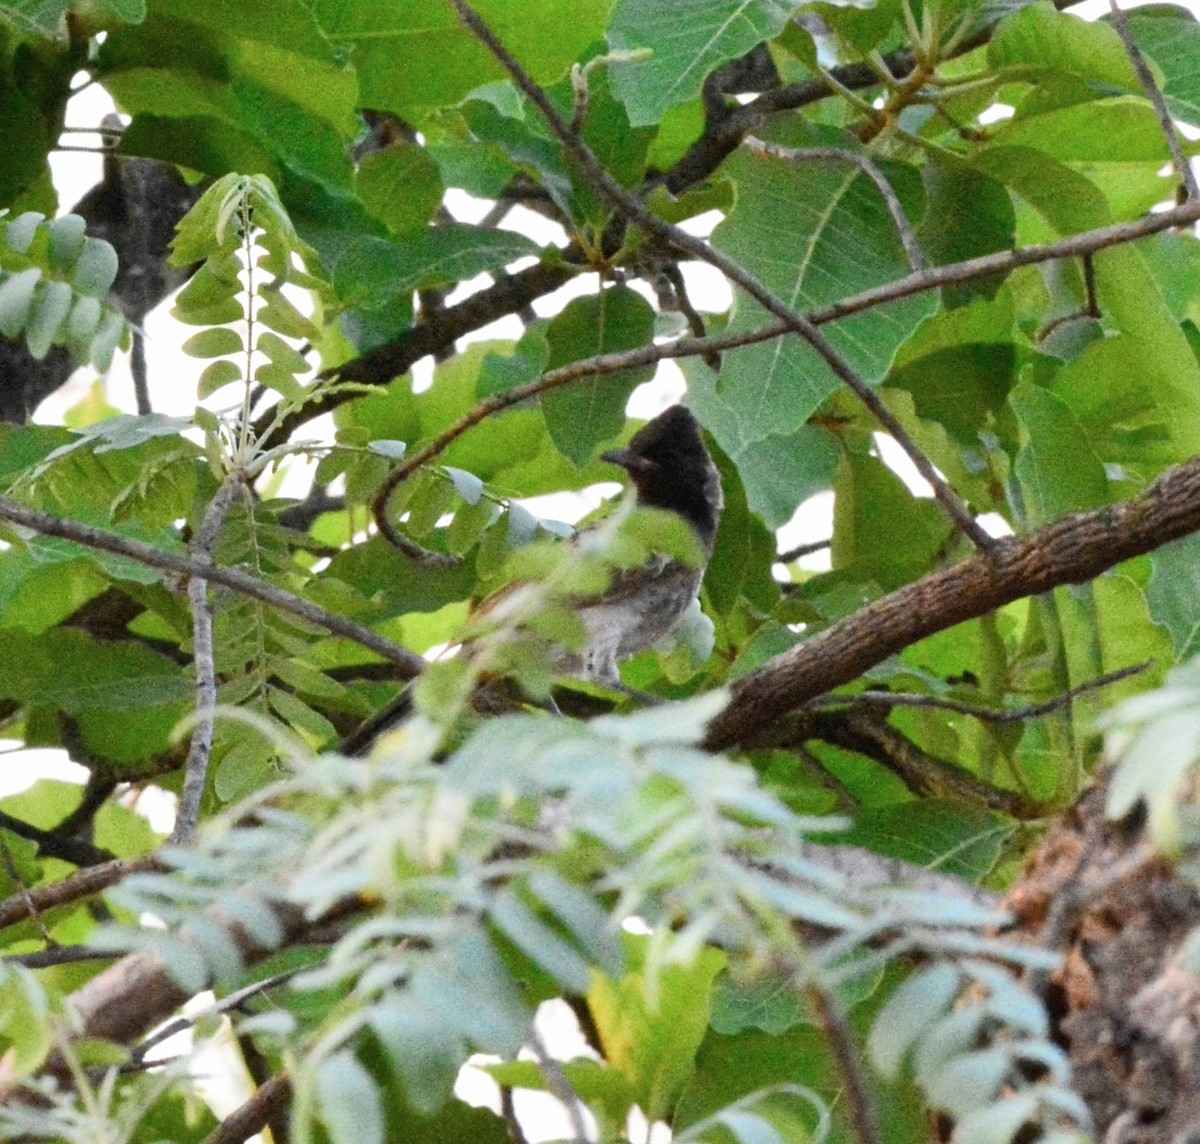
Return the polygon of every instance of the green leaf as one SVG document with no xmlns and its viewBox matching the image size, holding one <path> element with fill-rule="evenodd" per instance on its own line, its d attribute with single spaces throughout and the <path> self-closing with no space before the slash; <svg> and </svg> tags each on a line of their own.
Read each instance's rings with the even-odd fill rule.
<svg viewBox="0 0 1200 1144">
<path fill-rule="evenodd" d="M 737 207 L 713 234 L 713 244 L 748 270 L 779 299 L 804 312 L 907 275 L 909 267 L 887 207 L 873 183 L 852 165 L 824 161 L 788 162 L 740 154 L 726 166 L 740 185 Z M 750 346 L 727 357 L 716 389 L 729 411 L 738 440 L 745 443 L 796 432 L 840 384 L 828 366 L 799 336 Z M 882 381 L 898 348 L 937 306 L 936 298 L 927 294 L 837 322 L 823 330 L 824 336 L 868 385 Z M 914 225 L 920 218 L 920 182 L 912 168 L 889 164 L 884 168 Z M 755 329 L 771 320 L 758 304 L 739 294 L 732 329 Z M 854 258 L 847 257 L 847 243 L 853 241 Z"/>
<path fill-rule="evenodd" d="M 106 298 L 118 272 L 118 257 L 111 244 L 88 236 L 84 241 L 82 249 L 75 262 L 72 278 L 73 283 L 80 292 L 101 299 Z"/>
<path fill-rule="evenodd" d="M 0 23 L 7 24 L 20 33 L 42 39 L 53 39 L 64 32 L 64 17 L 71 6 L 70 0 L 6 0 L 0 7 Z"/>
<path fill-rule="evenodd" d="M 340 1051 L 321 1062 L 316 1075 L 316 1092 L 323 1119 L 334 1144 L 384 1144 L 386 1137 L 386 1124 L 381 1095 L 375 1081 L 351 1051 Z"/>
<path fill-rule="evenodd" d="M 991 1103 L 999 1092 L 1009 1070 L 1009 1060 L 1006 1052 L 1000 1049 L 986 1049 L 964 1055 L 950 1062 L 937 1074 L 929 1078 L 926 1088 L 928 1099 L 934 1107 L 947 1113 L 952 1119 L 957 1120 Z"/>
<path fill-rule="evenodd" d="M 318 21 L 332 42 L 349 47 L 360 84 L 361 106 L 394 111 L 408 118 L 428 107 L 453 105 L 482 83 L 506 77 L 506 73 L 450 8 L 412 0 L 396 4 L 347 4 L 339 0 L 318 0 L 312 5 Z M 473 7 L 536 81 L 544 84 L 556 81 L 585 47 L 602 36 L 611 0 L 582 0 L 572 6 L 568 20 L 558 0 L 534 0 L 515 10 L 507 0 L 477 0 Z"/>
<path fill-rule="evenodd" d="M 1174 647 L 1176 661 L 1190 661 L 1200 650 L 1200 537 L 1192 535 L 1156 549 L 1149 557 L 1153 571 L 1147 594 L 1152 619 L 1169 631 Z"/>
<path fill-rule="evenodd" d="M 60 340 L 60 331 L 70 310 L 73 296 L 70 285 L 64 282 L 48 281 L 36 293 L 26 329 L 26 340 L 31 355 L 37 360 L 44 358 L 53 344 Z"/>
<path fill-rule="evenodd" d="M 415 145 L 405 144 L 392 147 L 367 157 L 359 166 L 355 175 L 356 190 L 366 209 L 398 236 L 423 228 L 430 222 L 442 200 L 444 189 L 437 166 L 424 149 Z"/>
<path fill-rule="evenodd" d="M 1012 823 L 986 811 L 961 804 L 922 799 L 897 805 L 865 808 L 857 814 L 849 831 L 836 837 L 839 844 L 862 846 L 876 853 L 906 861 L 978 883 L 991 871 L 1015 830 Z"/>
<path fill-rule="evenodd" d="M 629 1081 L 636 1100 L 651 1121 L 668 1118 L 693 1068 L 695 1055 L 705 1034 L 714 980 L 726 962 L 725 955 L 714 949 L 705 949 L 691 965 L 670 965 L 631 973 L 617 980 L 598 975 L 588 993 L 588 1006 L 595 1019 L 607 1061 Z M 645 953 L 647 939 L 634 939 L 624 934 L 630 954 Z"/>
<path fill-rule="evenodd" d="M 1193 125 L 1200 124 L 1200 71 L 1196 66 L 1197 54 L 1200 50 L 1200 27 L 1193 12 L 1173 5 L 1161 4 L 1131 12 L 1128 18 L 1136 42 L 1158 67 L 1162 76 L 1162 90 L 1172 116 Z"/>
<path fill-rule="evenodd" d="M 212 358 L 245 351 L 242 337 L 237 331 L 226 328 L 214 328 L 205 330 L 187 339 L 181 348 L 184 353 L 197 358 Z"/>
<path fill-rule="evenodd" d="M 455 1081 L 467 1055 L 467 1049 L 460 1036 L 447 1028 L 439 1013 L 396 997 L 373 1006 L 369 1023 L 385 1049 L 392 1068 L 404 1083 L 407 1096 L 415 1111 L 429 1117 L 437 1112 L 452 1098 Z"/>
<path fill-rule="evenodd" d="M 210 362 L 201 373 L 197 385 L 197 396 L 201 399 L 207 398 L 224 386 L 242 380 L 242 368 L 236 363 L 227 359 Z"/>
<path fill-rule="evenodd" d="M 895 1079 L 905 1059 L 927 1028 L 943 1014 L 957 996 L 962 986 L 962 977 L 956 968 L 948 964 L 940 964 L 913 974 L 894 991 L 877 1017 L 868 1042 L 868 1051 L 872 1062 L 885 1076 Z"/>
<path fill-rule="evenodd" d="M 521 950 L 541 969 L 550 975 L 570 994 L 581 994 L 587 990 L 591 976 L 588 961 L 557 933 L 538 918 L 534 912 L 511 890 L 497 894 L 489 910 L 490 917 L 499 930 Z"/>
<path fill-rule="evenodd" d="M 953 528 L 931 499 L 916 499 L 897 475 L 880 460 L 868 454 L 847 453 L 843 457 L 835 482 L 834 526 L 831 549 L 834 568 L 861 583 L 875 582 L 888 591 L 916 579 L 933 565 Z"/>
<path fill-rule="evenodd" d="M 1116 31 L 1106 23 L 1084 20 L 1075 15 L 1056 11 L 1052 4 L 1041 0 L 1011 14 L 1001 21 L 988 44 L 988 62 L 993 68 L 1018 70 L 1023 78 L 1031 78 L 1028 73 L 1043 71 L 1058 76 L 1065 73 L 1077 76 L 1100 88 L 1141 93 L 1141 86 Z"/>
<path fill-rule="evenodd" d="M 25 328 L 31 309 L 35 290 L 43 276 L 41 268 L 32 267 L 3 278 L 0 282 L 0 333 L 9 338 L 17 337 Z"/>
<path fill-rule="evenodd" d="M 1097 507 L 1107 502 L 1109 497 L 1108 482 L 1101 462 L 1089 448 L 1077 422 L 1064 402 L 1042 387 L 1024 383 L 1011 394 L 1010 400 L 1030 438 L 1018 455 L 1013 469 L 1022 485 L 1026 510 L 1032 523 L 1043 523 L 1068 512 Z"/>
<path fill-rule="evenodd" d="M 540 254 L 540 248 L 523 236 L 510 231 L 492 230 L 460 224 L 449 224 L 415 231 L 396 242 L 369 236 L 360 237 L 339 259 L 334 274 L 334 287 L 343 303 L 350 307 L 379 308 L 397 296 L 420 288 L 454 283 L 486 271 L 499 269 L 523 257 Z"/>
<path fill-rule="evenodd" d="M 551 351 L 545 368 L 552 369 L 570 362 L 648 344 L 653 336 L 654 310 L 639 294 L 625 286 L 616 286 L 594 295 L 573 300 L 552 320 L 545 334 Z M 544 394 L 541 402 L 546 424 L 557 448 L 580 467 L 592 459 L 600 444 L 617 436 L 624 424 L 626 403 L 634 387 L 653 375 L 653 365 L 579 380 Z"/>
<path fill-rule="evenodd" d="M 657 124 L 668 108 L 697 97 L 707 76 L 724 62 L 740 57 L 760 43 L 779 34 L 796 4 L 781 0 L 675 0 L 669 6 L 652 0 L 619 0 L 608 30 L 609 45 L 617 52 L 650 52 L 648 59 L 612 64 L 614 92 L 627 106 L 633 126 Z"/>
</svg>

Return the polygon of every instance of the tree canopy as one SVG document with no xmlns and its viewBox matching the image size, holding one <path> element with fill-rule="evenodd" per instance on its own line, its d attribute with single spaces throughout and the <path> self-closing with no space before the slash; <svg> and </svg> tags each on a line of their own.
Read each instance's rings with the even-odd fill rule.
<svg viewBox="0 0 1200 1144">
<path fill-rule="evenodd" d="M 684 1142 L 1173 1141 L 1195 1127 L 1196 758 L 1200 749 L 1200 253 L 1193 136 L 1200 127 L 1200 22 L 1172 4 L 1082 19 L 1068 3 L 1016 0 L 572 0 L 8 0 L 0 9 L 0 715 L 7 738 L 62 750 L 87 773 L 82 785 L 47 779 L 0 801 L 0 1137 L 65 1141 L 331 1141 L 520 1141 L 541 1131 L 528 1092 L 553 1096 L 569 1140 L 642 1140 L 659 1123 Z M 674 367 L 719 467 L 726 505 L 699 601 L 674 640 L 623 665 L 624 692 L 552 676 L 546 648 L 580 640 L 575 604 L 657 552 L 689 559 L 689 538 L 663 517 L 614 499 L 591 545 L 571 546 L 533 498 L 613 480 L 601 454 L 631 437 L 643 383 Z M 100 124 L 105 178 L 76 204 L 57 202 L 47 160 L 81 136 L 64 128 L 67 101 L 87 84 L 103 87 L 121 114 Z M 171 1019 L 203 1041 L 222 1027 L 251 1087 L 223 1121 L 200 1099 L 187 1051 L 155 1061 Z M 129 349 L 138 411 L 120 413 L 99 380 L 58 426 L 34 423 L 36 407 L 81 367 L 99 375 Z M 167 299 L 195 370 L 148 368 L 143 320 Z M 782 552 L 776 534 L 816 495 L 832 503 L 832 533 Z M 535 1013 L 553 1000 L 589 1048 L 565 1061 Z M 178 796 L 175 832 L 164 839 L 137 810 L 147 787 Z M 454 1092 L 469 1059 L 498 1086 L 487 1108 Z M 519 580 L 510 608 L 480 616 L 471 603 Z M 701 268 L 732 291 L 728 309 L 700 288 Z M 177 1012 L 206 988 L 216 999 L 199 1016 Z"/>
</svg>

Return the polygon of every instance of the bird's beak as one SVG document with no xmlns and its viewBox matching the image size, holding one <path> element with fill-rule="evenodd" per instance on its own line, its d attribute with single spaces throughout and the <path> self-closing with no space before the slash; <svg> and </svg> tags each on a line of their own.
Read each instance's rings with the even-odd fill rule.
<svg viewBox="0 0 1200 1144">
<path fill-rule="evenodd" d="M 602 460 L 619 466 L 631 473 L 646 471 L 654 465 L 652 461 L 628 448 L 623 448 L 606 452 L 601 455 Z"/>
</svg>

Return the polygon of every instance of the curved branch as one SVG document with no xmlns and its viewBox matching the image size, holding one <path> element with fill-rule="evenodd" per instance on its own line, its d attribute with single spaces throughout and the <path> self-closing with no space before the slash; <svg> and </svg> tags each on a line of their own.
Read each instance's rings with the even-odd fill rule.
<svg viewBox="0 0 1200 1144">
<path fill-rule="evenodd" d="M 925 637 L 993 611 L 1005 604 L 1068 584 L 1083 583 L 1126 560 L 1151 551 L 1200 529 L 1200 457 L 1168 470 L 1140 494 L 1119 505 L 1064 517 L 1024 537 L 1003 538 L 989 555 L 976 554 L 949 568 L 939 570 L 887 595 L 786 652 L 734 684 L 731 704 L 710 724 L 705 746 L 711 749 L 752 746 L 771 737 L 772 726 L 785 714 L 845 683 Z"/>
<path fill-rule="evenodd" d="M 378 347 L 341 366 L 330 368 L 321 375 L 323 379 L 383 386 L 405 373 L 423 357 L 436 354 L 459 338 L 507 315 L 521 311 L 536 299 L 558 288 L 586 268 L 570 265 L 570 250 L 516 273 L 505 277 L 454 306 L 433 314 L 401 335 L 394 341 Z M 268 408 L 255 422 L 255 431 L 260 439 L 270 431 L 283 440 L 301 426 L 321 415 L 330 412 L 360 394 L 334 391 L 313 398 L 275 421 L 276 407 Z"/>
<path fill-rule="evenodd" d="M 655 363 L 664 359 L 706 355 L 767 340 L 784 332 L 779 323 L 749 331 L 702 338 L 687 338 L 664 344 L 652 344 L 580 360 L 549 371 L 533 381 L 482 400 L 437 437 L 407 457 L 388 474 L 376 495 L 372 508 L 377 525 L 384 531 L 388 502 L 394 490 L 420 467 L 440 454 L 467 431 L 490 416 L 578 379 L 610 373 Z"/>
</svg>

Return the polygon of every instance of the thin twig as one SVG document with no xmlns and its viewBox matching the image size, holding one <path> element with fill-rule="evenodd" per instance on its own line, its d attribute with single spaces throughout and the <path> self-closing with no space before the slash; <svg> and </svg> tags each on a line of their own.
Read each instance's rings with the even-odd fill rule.
<svg viewBox="0 0 1200 1144">
<path fill-rule="evenodd" d="M 191 843 L 198 824 L 215 732 L 215 714 L 217 695 L 212 608 L 208 600 L 208 579 L 195 574 L 189 579 L 187 593 L 193 617 L 193 654 L 196 677 L 195 720 L 184 772 L 184 780 L 174 828 L 170 838 L 171 844 L 181 846 Z M 207 507 L 198 530 L 189 547 L 191 557 L 205 566 L 211 566 L 219 535 L 234 498 L 245 485 L 245 474 L 237 470 L 228 476 Z"/>
<path fill-rule="evenodd" d="M 981 278 L 1010 272 L 1021 267 L 1069 257 L 1089 255 L 1113 246 L 1121 245 L 1200 221 L 1200 201 L 1189 201 L 1173 209 L 1149 214 L 1133 221 L 1102 227 L 1072 235 L 1052 243 L 1035 244 L 1010 251 L 1003 251 L 925 270 L 865 291 L 810 312 L 807 317 L 814 325 L 822 325 L 893 302 L 946 286 L 961 285 Z"/>
<path fill-rule="evenodd" d="M 529 1144 L 516 1113 L 512 1087 L 508 1085 L 500 1085 L 500 1105 L 502 1118 L 504 1119 L 511 1144 Z"/>
<path fill-rule="evenodd" d="M 793 148 L 767 142 L 749 135 L 743 143 L 752 153 L 793 162 L 841 162 L 857 167 L 873 182 L 882 197 L 891 216 L 912 271 L 919 272 L 925 268 L 924 257 L 915 233 L 894 190 L 875 162 L 866 154 L 838 148 Z"/>
<path fill-rule="evenodd" d="M 290 980 L 300 970 L 294 969 L 274 975 L 246 986 L 188 1016 L 176 1018 L 140 1042 L 131 1052 L 131 1061 L 140 1065 L 154 1048 L 179 1033 L 195 1027 L 200 1021 L 238 1009 L 248 1000 Z"/>
<path fill-rule="evenodd" d="M 0 834 L 0 855 L 3 859 L 3 865 L 11 881 L 19 887 L 19 891 L 28 911 L 28 915 L 34 922 L 43 941 L 49 946 L 53 946 L 55 942 L 46 925 L 39 911 L 31 898 L 28 886 L 22 877 L 13 859 L 6 839 Z"/>
<path fill-rule="evenodd" d="M 563 1070 L 560 1062 L 550 1054 L 536 1026 L 531 1029 L 529 1043 L 537 1064 L 551 1092 L 565 1108 L 574 1134 L 574 1144 L 589 1144 L 589 1138 L 583 1115 L 585 1105 Z"/>
<path fill-rule="evenodd" d="M 884 1140 L 870 1082 L 866 1074 L 849 1021 L 838 999 L 825 989 L 810 985 L 805 990 L 805 995 L 824 1033 L 834 1061 L 844 1085 L 851 1128 L 858 1144 L 883 1144 Z"/>
<path fill-rule="evenodd" d="M 832 541 L 827 539 L 798 545 L 775 556 L 773 563 L 789 564 L 805 556 L 830 548 Z"/>
<path fill-rule="evenodd" d="M 1125 14 L 1117 0 L 1109 0 L 1112 24 L 1120 39 L 1148 99 L 1155 111 L 1172 159 L 1172 163 L 1184 189 L 1185 199 L 1191 201 L 1200 200 L 1200 186 L 1184 149 L 1183 142 L 1168 109 L 1162 92 L 1158 86 L 1143 54 L 1137 44 Z"/>
<path fill-rule="evenodd" d="M 8 965 L 19 965 L 26 968 L 39 969 L 87 961 L 102 960 L 114 960 L 122 955 L 118 952 L 86 946 L 53 946 L 47 949 L 25 954 L 4 956 L 3 962 Z"/>
<path fill-rule="evenodd" d="M 849 387 L 903 450 L 934 491 L 935 498 L 963 534 L 981 551 L 989 552 L 996 546 L 993 538 L 986 532 L 880 397 L 820 333 L 814 322 L 780 300 L 739 264 L 705 242 L 654 215 L 643 202 L 620 185 L 601 164 L 583 140 L 574 134 L 545 94 L 475 11 L 463 0 L 448 0 L 464 23 L 502 65 L 561 141 L 583 179 L 640 228 L 668 245 L 716 267 L 808 343 L 840 380 Z"/>
<path fill-rule="evenodd" d="M 130 357 L 130 368 L 134 389 L 137 414 L 148 415 L 153 411 L 151 403 L 148 385 L 147 365 L 145 353 L 145 336 L 142 330 L 136 328 L 132 329 L 132 343 Z"/>
<path fill-rule="evenodd" d="M 0 901 L 0 930 L 14 925 L 33 915 L 66 905 L 104 891 L 132 874 L 161 869 L 157 857 L 150 855 L 135 859 L 116 859 L 106 863 L 81 869 L 58 882 L 35 888 Z"/>
<path fill-rule="evenodd" d="M 124 556 L 144 565 L 188 577 L 199 575 L 210 581 L 316 624 L 334 634 L 350 639 L 398 666 L 404 678 L 413 678 L 423 670 L 425 662 L 421 657 L 366 627 L 293 594 L 238 570 L 217 565 L 207 565 L 190 557 L 164 551 L 151 545 L 25 507 L 7 497 L 0 497 L 0 517 L 42 535 L 58 537 L 92 548 Z"/>
<path fill-rule="evenodd" d="M 967 703 L 940 696 L 882 691 L 867 691 L 848 697 L 825 697 L 805 706 L 809 709 L 834 709 L 867 706 L 889 708 L 895 707 L 939 709 L 969 716 L 990 724 L 1003 725 L 1035 719 L 1060 710 L 1068 706 L 1077 698 L 1148 670 L 1153 664 L 1149 661 L 1118 670 L 1082 684 L 1039 704 L 1026 705 L 1014 709 L 1000 710 Z"/>
</svg>

